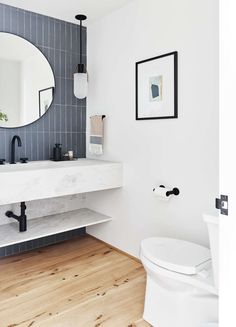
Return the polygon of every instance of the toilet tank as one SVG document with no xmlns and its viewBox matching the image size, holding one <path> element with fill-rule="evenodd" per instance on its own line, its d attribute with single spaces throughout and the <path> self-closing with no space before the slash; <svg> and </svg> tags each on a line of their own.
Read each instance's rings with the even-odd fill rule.
<svg viewBox="0 0 236 327">
<path fill-rule="evenodd" d="M 219 270 L 219 217 L 206 214 L 204 214 L 203 217 L 204 220 L 207 225 L 208 229 L 210 244 L 212 260 L 214 279 L 215 285 L 218 290 Z"/>
</svg>

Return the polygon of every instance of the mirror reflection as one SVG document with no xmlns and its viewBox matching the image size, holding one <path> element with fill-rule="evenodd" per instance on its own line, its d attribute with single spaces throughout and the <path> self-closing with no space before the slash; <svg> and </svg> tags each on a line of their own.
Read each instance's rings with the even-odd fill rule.
<svg viewBox="0 0 236 327">
<path fill-rule="evenodd" d="M 0 32 L 0 127 L 20 127 L 31 123 L 43 116 L 50 106 L 53 100 L 55 81 L 51 67 L 44 55 L 33 44 L 22 38 L 9 33 Z"/>
</svg>

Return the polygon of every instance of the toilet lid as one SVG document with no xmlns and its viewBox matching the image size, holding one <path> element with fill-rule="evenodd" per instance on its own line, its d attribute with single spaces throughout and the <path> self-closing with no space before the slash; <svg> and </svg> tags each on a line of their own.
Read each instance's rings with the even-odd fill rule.
<svg viewBox="0 0 236 327">
<path fill-rule="evenodd" d="M 191 275 L 196 274 L 204 268 L 210 262 L 211 258 L 211 254 L 209 249 L 205 247 L 198 245 L 194 243 L 181 240 L 168 238 L 150 238 L 142 241 L 141 247 L 142 253 L 145 257 L 153 263 L 159 266 L 172 271 L 180 273 L 185 274 Z"/>
</svg>

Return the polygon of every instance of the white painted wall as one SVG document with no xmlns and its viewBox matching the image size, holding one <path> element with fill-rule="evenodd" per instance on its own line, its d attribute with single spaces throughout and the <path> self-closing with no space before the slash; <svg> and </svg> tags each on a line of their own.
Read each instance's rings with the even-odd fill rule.
<svg viewBox="0 0 236 327">
<path fill-rule="evenodd" d="M 167 236 L 185 239 L 208 245 L 207 229 L 202 220 L 202 213 L 206 212 L 215 214 L 214 199 L 218 194 L 218 22 L 218 4 L 216 0 L 164 0 L 135 0 L 130 4 L 88 27 L 88 65 L 89 77 L 88 117 L 94 114 L 106 114 L 105 153 L 100 159 L 116 160 L 124 162 L 124 189 L 88 194 L 87 198 L 89 207 L 112 216 L 115 220 L 109 224 L 88 228 L 89 233 L 134 255 L 138 255 L 140 241 L 144 238 L 152 236 Z M 179 119 L 171 120 L 135 121 L 135 62 L 140 60 L 175 50 L 179 51 Z M 165 204 L 152 195 L 152 187 L 160 184 L 164 184 L 171 187 L 178 186 L 182 194 Z"/>
<path fill-rule="evenodd" d="M 7 114 L 9 122 L 11 120 L 11 126 L 18 126 L 19 122 L 19 116 L 21 101 L 21 93 L 19 87 L 21 75 L 21 67 L 20 62 L 0 58 L 0 94 L 1 92 L 0 101 L 0 111 Z M 0 124 L 2 127 L 7 126 L 8 123 L 1 121 Z"/>
</svg>

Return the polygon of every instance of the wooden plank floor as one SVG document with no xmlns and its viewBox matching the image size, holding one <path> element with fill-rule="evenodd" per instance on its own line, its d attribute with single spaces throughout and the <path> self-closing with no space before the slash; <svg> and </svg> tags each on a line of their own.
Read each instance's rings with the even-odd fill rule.
<svg viewBox="0 0 236 327">
<path fill-rule="evenodd" d="M 11 257 L 0 259 L 0 327 L 112 327 L 142 327 L 151 326 L 142 320 L 145 285 L 145 273 L 141 264 L 101 242 L 90 237 L 86 236 L 81 238 Z"/>
</svg>

